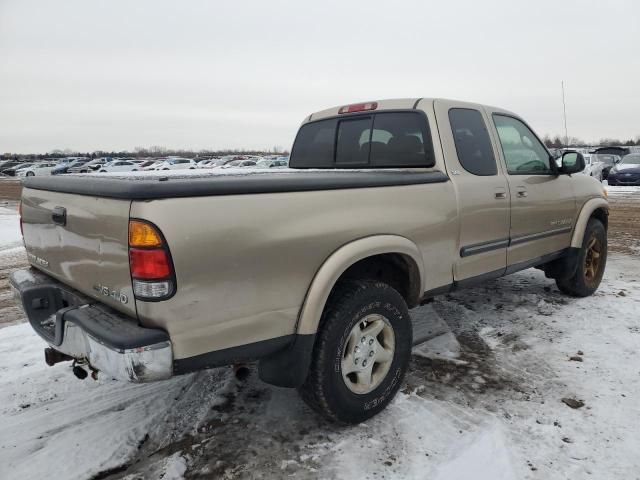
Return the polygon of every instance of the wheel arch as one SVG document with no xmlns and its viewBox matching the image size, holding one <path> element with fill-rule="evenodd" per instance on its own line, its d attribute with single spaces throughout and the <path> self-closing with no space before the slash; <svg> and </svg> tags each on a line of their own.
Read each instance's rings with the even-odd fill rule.
<svg viewBox="0 0 640 480">
<path fill-rule="evenodd" d="M 310 285 L 299 314 L 296 334 L 316 334 L 325 305 L 335 285 L 343 278 L 377 278 L 390 284 L 400 291 L 409 307 L 417 305 L 424 288 L 424 269 L 422 257 L 419 249 L 410 239 L 395 235 L 377 235 L 356 240 L 342 246 L 328 257 L 316 273 Z"/>
<path fill-rule="evenodd" d="M 571 243 L 571 247 L 577 248 L 581 248 L 586 227 L 589 219 L 596 218 L 602 222 L 606 230 L 608 226 L 608 218 L 609 206 L 607 201 L 603 198 L 592 198 L 584 204 L 578 216 L 573 233 Z"/>
</svg>

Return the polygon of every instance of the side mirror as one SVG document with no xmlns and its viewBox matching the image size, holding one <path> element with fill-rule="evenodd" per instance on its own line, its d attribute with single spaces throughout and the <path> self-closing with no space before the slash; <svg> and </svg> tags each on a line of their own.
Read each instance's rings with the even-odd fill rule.
<svg viewBox="0 0 640 480">
<path fill-rule="evenodd" d="M 585 166 L 585 162 L 584 158 L 582 154 L 577 152 L 568 151 L 563 153 L 562 157 L 561 168 L 561 173 L 567 174 L 571 174 L 580 172 L 584 170 Z"/>
</svg>

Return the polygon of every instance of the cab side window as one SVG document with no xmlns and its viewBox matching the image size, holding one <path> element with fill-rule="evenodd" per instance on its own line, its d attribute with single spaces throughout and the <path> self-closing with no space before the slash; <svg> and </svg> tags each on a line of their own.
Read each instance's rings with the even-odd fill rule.
<svg viewBox="0 0 640 480">
<path fill-rule="evenodd" d="M 484 121 L 480 112 L 472 109 L 458 108 L 449 109 L 449 118 L 459 162 L 465 170 L 475 175 L 484 176 L 492 176 L 497 174 L 497 166 L 488 132 Z"/>
<path fill-rule="evenodd" d="M 506 164 L 508 173 L 513 175 L 534 174 L 550 174 L 554 172 L 550 164 L 550 156 L 547 150 L 528 127 L 518 119 L 504 115 L 494 114 L 493 116 Z"/>
</svg>

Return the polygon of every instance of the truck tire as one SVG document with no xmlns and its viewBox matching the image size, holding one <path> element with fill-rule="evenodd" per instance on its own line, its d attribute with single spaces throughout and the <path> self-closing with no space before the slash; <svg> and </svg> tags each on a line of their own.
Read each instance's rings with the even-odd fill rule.
<svg viewBox="0 0 640 480">
<path fill-rule="evenodd" d="M 559 289 L 566 294 L 577 297 L 584 297 L 592 295 L 597 289 L 602 279 L 606 265 L 607 255 L 607 233 L 602 222 L 592 217 L 587 224 L 584 235 L 582 246 L 576 257 L 576 266 L 574 276 L 567 278 L 557 278 L 556 283 Z"/>
<path fill-rule="evenodd" d="M 327 302 L 314 348 L 311 364 L 306 381 L 298 390 L 304 401 L 314 410 L 330 420 L 348 424 L 357 424 L 379 413 L 392 400 L 402 383 L 411 357 L 412 337 L 412 325 L 407 306 L 401 295 L 387 284 L 375 281 L 364 280 L 344 282 L 338 285 Z"/>
</svg>

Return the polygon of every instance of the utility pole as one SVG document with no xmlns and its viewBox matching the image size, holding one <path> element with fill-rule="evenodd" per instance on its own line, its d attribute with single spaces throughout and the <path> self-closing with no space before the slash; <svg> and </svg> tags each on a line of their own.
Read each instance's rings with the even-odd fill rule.
<svg viewBox="0 0 640 480">
<path fill-rule="evenodd" d="M 567 125 L 566 112 L 565 91 L 564 86 L 564 82 L 562 79 L 561 84 L 562 91 L 563 113 L 564 122 L 565 138 L 565 146 L 568 147 L 568 140 Z"/>
</svg>

